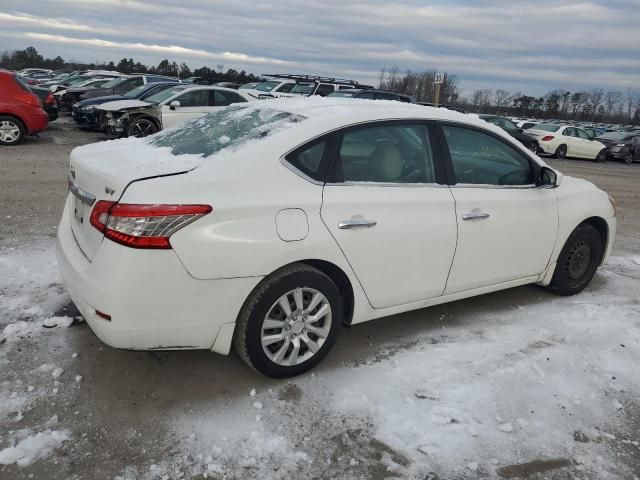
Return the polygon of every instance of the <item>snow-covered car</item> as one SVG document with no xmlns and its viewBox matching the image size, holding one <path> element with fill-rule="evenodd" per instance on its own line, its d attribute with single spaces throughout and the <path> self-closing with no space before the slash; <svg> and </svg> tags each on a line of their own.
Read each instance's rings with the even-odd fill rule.
<svg viewBox="0 0 640 480">
<path fill-rule="evenodd" d="M 567 157 L 589 159 L 598 162 L 604 162 L 607 158 L 607 150 L 604 144 L 595 140 L 580 128 L 568 125 L 563 125 L 548 123 L 542 123 L 530 128 L 525 132 L 529 135 L 537 139 L 540 153 L 552 155 L 559 159 L 562 159 Z"/>
<path fill-rule="evenodd" d="M 143 137 L 186 120 L 197 118 L 235 103 L 244 103 L 256 99 L 241 91 L 215 86 L 196 86 L 188 84 L 179 84 L 173 87 L 162 91 L 143 100 L 122 100 L 104 103 L 96 107 L 98 125 L 107 133 L 114 136 L 128 136 Z"/>
<path fill-rule="evenodd" d="M 615 206 L 610 196 L 587 181 L 561 175 L 501 129 L 482 120 L 447 110 L 402 103 L 366 102 L 350 99 L 282 99 L 231 106 L 144 139 L 131 138 L 82 146 L 71 151 L 69 193 L 58 231 L 58 262 L 70 296 L 97 336 L 111 346 L 132 349 L 207 349 L 226 355 L 233 344 L 242 358 L 255 369 L 272 377 L 287 377 L 309 370 L 327 354 L 343 326 L 525 284 L 543 285 L 560 295 L 574 295 L 586 287 L 611 250 L 616 229 Z"/>
</svg>

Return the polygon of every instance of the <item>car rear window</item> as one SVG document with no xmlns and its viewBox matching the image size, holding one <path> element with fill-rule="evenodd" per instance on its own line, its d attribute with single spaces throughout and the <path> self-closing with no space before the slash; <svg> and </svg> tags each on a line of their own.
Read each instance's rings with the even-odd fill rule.
<svg viewBox="0 0 640 480">
<path fill-rule="evenodd" d="M 533 129 L 538 130 L 552 132 L 556 132 L 560 127 L 559 125 L 551 124 L 538 124 L 533 127 Z"/>
<path fill-rule="evenodd" d="M 203 117 L 184 122 L 174 128 L 163 131 L 150 137 L 148 141 L 152 145 L 159 147 L 170 147 L 173 155 L 192 154 L 198 154 L 207 157 L 225 149 L 233 149 L 252 140 L 256 141 L 282 129 L 287 128 L 305 119 L 306 117 L 269 108 L 260 108 L 238 105 L 234 105 L 221 110 L 209 113 Z"/>
</svg>

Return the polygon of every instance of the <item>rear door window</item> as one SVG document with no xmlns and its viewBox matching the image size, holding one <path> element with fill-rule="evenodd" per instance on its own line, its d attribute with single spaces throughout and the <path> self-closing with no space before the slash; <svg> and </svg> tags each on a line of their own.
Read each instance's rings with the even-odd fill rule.
<svg viewBox="0 0 640 480">
<path fill-rule="evenodd" d="M 407 184 L 414 183 L 435 183 L 435 170 L 433 154 L 426 125 L 397 124 L 393 125 L 375 125 L 348 130 L 342 134 L 339 148 L 330 181 L 339 182 L 363 182 Z"/>
<path fill-rule="evenodd" d="M 206 90 L 191 90 L 193 91 L 188 91 L 179 96 L 175 100 L 179 101 L 181 107 L 194 107 L 207 106 L 208 104 L 209 92 Z"/>
<path fill-rule="evenodd" d="M 314 95 L 325 96 L 333 92 L 335 89 L 333 85 L 325 84 L 320 84 L 316 90 Z"/>
<path fill-rule="evenodd" d="M 246 99 L 239 95 L 233 92 L 228 92 L 224 91 L 214 90 L 212 93 L 214 106 L 227 106 L 236 103 L 246 102 Z"/>
</svg>

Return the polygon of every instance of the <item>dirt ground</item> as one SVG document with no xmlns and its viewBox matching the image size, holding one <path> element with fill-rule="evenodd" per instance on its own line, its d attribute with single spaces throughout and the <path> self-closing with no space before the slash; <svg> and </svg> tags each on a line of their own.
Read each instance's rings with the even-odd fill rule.
<svg viewBox="0 0 640 480">
<path fill-rule="evenodd" d="M 433 348 L 448 340 L 441 319 L 449 315 L 454 319 L 448 328 L 474 331 L 474 319 L 497 309 L 512 310 L 514 305 L 534 306 L 555 301 L 551 295 L 534 287 L 524 287 L 372 322 L 345 330 L 331 353 L 314 374 L 299 382 L 277 381 L 260 376 L 246 367 L 235 354 L 225 357 L 205 352 L 136 352 L 116 350 L 103 345 L 83 322 L 61 332 L 57 328 L 27 337 L 7 351 L 5 362 L 0 361 L 0 384 L 8 388 L 31 381 L 21 372 L 35 372 L 42 363 L 61 365 L 84 378 L 80 381 L 64 380 L 59 396 L 44 395 L 30 402 L 29 425 L 42 424 L 55 414 L 73 433 L 73 439 L 58 453 L 25 467 L 0 465 L 0 479 L 190 478 L 188 467 L 195 462 L 209 463 L 181 449 L 178 440 L 183 439 L 168 425 L 177 418 L 208 408 L 217 413 L 245 401 L 253 388 L 279 405 L 278 421 L 297 448 L 317 442 L 316 448 L 326 449 L 314 474 L 303 478 L 404 478 L 409 460 L 395 449 L 371 437 L 374 426 L 365 419 L 355 425 L 336 415 L 326 406 L 313 401 L 314 378 L 341 378 L 341 369 L 392 361 L 395 354 L 415 348 L 417 343 Z M 104 139 L 101 133 L 79 131 L 64 116 L 37 138 L 28 138 L 22 146 L 0 148 L 0 249 L 37 249 L 52 242 L 67 192 L 68 156 L 75 146 Z M 618 203 L 618 233 L 612 255 L 619 257 L 640 255 L 640 164 L 605 163 L 547 160 L 565 174 L 588 179 L 611 194 Z M 411 471 L 412 478 L 510 478 L 603 478 L 582 469 L 579 454 L 569 458 L 566 451 L 545 451 L 544 459 L 526 453 L 541 445 L 523 445 L 508 463 L 500 460 L 500 467 L 487 472 L 471 466 L 445 473 Z M 613 440 L 601 454 L 612 461 L 609 478 L 638 478 L 640 474 L 640 449 Z M 637 401 L 627 404 L 622 438 L 640 439 L 640 412 Z M 243 472 L 255 472 L 256 465 L 242 465 L 231 473 L 212 472 L 194 478 L 244 478 Z M 22 428 L 24 419 L 9 425 L 0 417 L 0 451 L 14 430 Z M 294 467 L 283 474 L 275 467 L 255 478 L 299 478 Z M 580 448 L 590 439 L 576 431 L 570 448 Z M 242 415 L 269 416 L 269 411 L 255 405 Z M 58 315 L 75 315 L 73 307 L 67 304 Z M 229 420 L 219 416 L 215 420 L 223 431 Z M 167 457 L 172 459 L 171 466 L 158 467 Z M 193 431 L 202 436 L 195 421 Z M 216 445 L 226 443 L 222 435 Z M 79 352 L 72 365 L 72 353 Z M 321 388 L 332 389 L 326 381 Z"/>
</svg>

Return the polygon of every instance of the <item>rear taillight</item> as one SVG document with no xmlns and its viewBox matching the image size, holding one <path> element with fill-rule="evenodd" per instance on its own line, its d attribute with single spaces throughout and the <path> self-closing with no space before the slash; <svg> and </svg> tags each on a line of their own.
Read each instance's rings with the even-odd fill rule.
<svg viewBox="0 0 640 480">
<path fill-rule="evenodd" d="M 90 224 L 103 233 L 105 237 L 115 242 L 134 248 L 157 249 L 172 249 L 168 238 L 175 232 L 204 215 L 212 211 L 212 207 L 208 205 L 121 204 L 108 201 L 98 201 L 91 212 Z"/>
<path fill-rule="evenodd" d="M 546 135 L 548 136 L 544 136 L 541 140 L 542 141 L 550 141 L 554 139 L 554 136 L 550 135 Z"/>
<path fill-rule="evenodd" d="M 27 92 L 23 92 L 25 93 L 18 93 L 14 95 L 14 98 L 18 100 L 34 106 L 41 106 L 42 104 L 41 100 L 35 94 Z"/>
<path fill-rule="evenodd" d="M 47 105 L 51 105 L 55 103 L 55 97 L 54 97 L 52 92 L 49 92 L 46 98 L 44 103 Z"/>
</svg>

